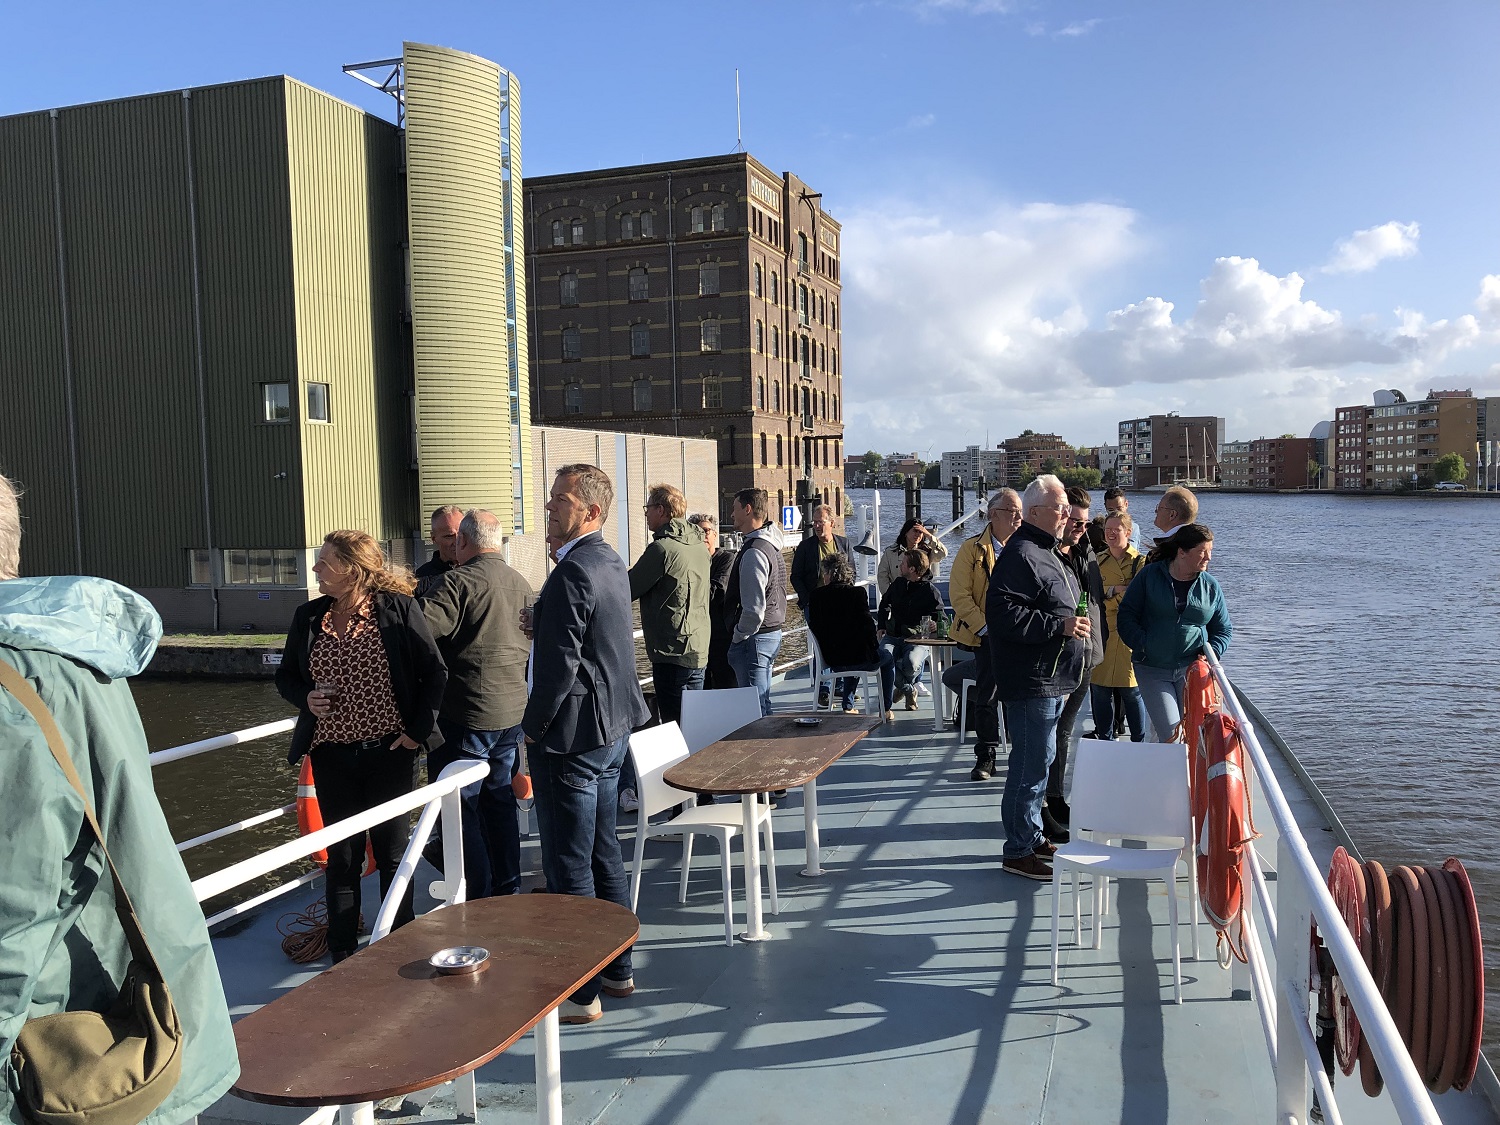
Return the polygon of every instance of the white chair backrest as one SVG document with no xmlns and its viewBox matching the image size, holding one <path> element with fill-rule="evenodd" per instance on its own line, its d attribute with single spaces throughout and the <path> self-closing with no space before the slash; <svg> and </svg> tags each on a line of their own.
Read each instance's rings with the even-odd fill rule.
<svg viewBox="0 0 1500 1125">
<path fill-rule="evenodd" d="M 690 751 L 676 722 L 639 730 L 629 736 L 629 748 L 638 776 L 638 797 L 642 810 L 648 817 L 690 799 L 688 792 L 670 786 L 662 780 L 662 775 L 668 768 L 689 757 Z"/>
<path fill-rule="evenodd" d="M 1072 825 L 1114 837 L 1186 836 L 1191 812 L 1185 744 L 1134 743 L 1114 740 L 1083 739 L 1077 744 L 1070 804 Z"/>
<path fill-rule="evenodd" d="M 741 727 L 762 717 L 758 689 L 749 686 L 732 689 L 692 690 L 683 692 L 681 725 L 684 739 L 691 752 L 696 752 L 717 741 Z"/>
</svg>

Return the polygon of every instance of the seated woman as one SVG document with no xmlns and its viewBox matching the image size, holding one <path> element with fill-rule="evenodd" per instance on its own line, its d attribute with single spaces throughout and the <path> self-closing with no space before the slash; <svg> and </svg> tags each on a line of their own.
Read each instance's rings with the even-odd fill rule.
<svg viewBox="0 0 1500 1125">
<path fill-rule="evenodd" d="M 842 553 L 824 557 L 820 565 L 824 584 L 810 591 L 806 612 L 807 623 L 829 669 L 838 672 L 880 669 L 882 689 L 882 711 L 887 721 L 893 718 L 892 706 L 894 693 L 894 656 L 880 645 L 864 588 L 855 586 L 852 568 Z M 858 713 L 853 703 L 857 677 L 847 677 L 839 680 L 841 705 L 846 713 Z"/>
<path fill-rule="evenodd" d="M 932 583 L 930 557 L 923 548 L 913 547 L 902 553 L 900 564 L 900 574 L 887 588 L 881 599 L 877 620 L 880 638 L 889 643 L 895 660 L 896 688 L 904 696 L 907 711 L 917 710 L 916 682 L 925 652 L 905 640 L 921 633 L 920 621 L 925 617 L 934 617 L 943 612 L 943 601 Z"/>
<path fill-rule="evenodd" d="M 927 528 L 920 517 L 913 517 L 904 523 L 894 543 L 882 553 L 877 568 L 877 593 L 883 597 L 891 584 L 900 576 L 900 559 L 909 549 L 921 549 L 927 554 L 929 569 L 935 568 L 938 562 L 947 555 L 947 549 Z"/>
</svg>

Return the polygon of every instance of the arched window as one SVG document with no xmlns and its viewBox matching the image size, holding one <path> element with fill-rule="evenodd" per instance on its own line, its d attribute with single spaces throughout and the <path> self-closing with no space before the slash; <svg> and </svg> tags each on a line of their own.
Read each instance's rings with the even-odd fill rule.
<svg viewBox="0 0 1500 1125">
<path fill-rule="evenodd" d="M 645 357 L 651 354 L 650 324 L 642 322 L 630 325 L 631 357 Z"/>
<path fill-rule="evenodd" d="M 772 358 L 780 358 L 781 354 L 781 347 L 779 327 L 773 324 L 771 330 Z"/>
<path fill-rule="evenodd" d="M 781 413 L 782 407 L 781 383 L 779 379 L 773 382 L 773 410 L 777 413 Z"/>
<path fill-rule="evenodd" d="M 561 220 L 554 220 L 551 225 L 552 231 L 552 246 L 561 246 L 565 245 L 564 225 Z"/>
<path fill-rule="evenodd" d="M 571 224 L 571 243 L 578 246 L 584 242 L 584 220 L 581 218 L 574 218 Z"/>
<path fill-rule="evenodd" d="M 841 487 L 835 486 L 835 511 L 841 515 L 844 513 Z M 837 452 L 834 459 L 837 463 Z"/>
<path fill-rule="evenodd" d="M 645 267 L 634 267 L 629 270 L 628 278 L 629 288 L 629 301 L 641 301 L 648 300 L 650 295 L 648 273 Z"/>
<path fill-rule="evenodd" d="M 765 467 L 768 463 L 768 456 L 767 452 L 768 448 L 767 435 L 763 432 L 760 436 L 760 464 Z"/>
<path fill-rule="evenodd" d="M 805 325 L 809 324 L 808 291 L 806 285 L 799 285 L 797 290 L 796 305 L 799 323 Z"/>
<path fill-rule="evenodd" d="M 770 277 L 770 300 L 773 305 L 779 304 L 779 275 L 773 271 Z"/>
<path fill-rule="evenodd" d="M 757 377 L 756 400 L 756 408 L 764 411 L 766 404 L 766 382 L 764 377 Z"/>
<path fill-rule="evenodd" d="M 763 273 L 761 263 L 755 263 L 753 267 L 753 290 L 754 296 L 758 298 L 763 296 Z"/>
<path fill-rule="evenodd" d="M 703 379 L 703 409 L 722 409 L 724 405 L 723 380 L 717 376 L 708 376 Z"/>
<path fill-rule="evenodd" d="M 782 466 L 784 462 L 783 447 L 783 436 L 779 434 L 776 436 L 775 451 L 775 463 L 778 467 Z"/>
<path fill-rule="evenodd" d="M 652 385 L 650 380 L 646 378 L 637 378 L 632 385 L 633 408 L 637 411 L 648 411 L 652 409 Z"/>
<path fill-rule="evenodd" d="M 620 217 L 620 236 L 623 241 L 636 238 L 636 223 L 635 216 L 630 214 L 622 214 Z"/>
<path fill-rule="evenodd" d="M 566 414 L 581 414 L 583 409 L 583 389 L 581 383 L 571 382 L 564 387 L 564 406 Z"/>
<path fill-rule="evenodd" d="M 839 360 L 838 349 L 834 348 L 832 351 L 832 372 L 836 377 L 839 373 Z"/>
<path fill-rule="evenodd" d="M 700 350 L 704 352 L 716 352 L 720 350 L 720 322 L 716 319 L 705 319 L 700 326 Z"/>
<path fill-rule="evenodd" d="M 559 304 L 564 307 L 578 306 L 578 274 L 571 272 L 566 272 L 559 277 Z"/>
<path fill-rule="evenodd" d="M 764 330 L 764 324 L 762 320 L 757 319 L 755 323 L 755 331 L 754 340 L 755 352 L 764 354 L 765 349 Z"/>
<path fill-rule="evenodd" d="M 821 416 L 826 419 L 828 416 L 828 396 L 826 391 L 821 393 Z"/>
<path fill-rule="evenodd" d="M 802 232 L 798 232 L 797 237 L 797 257 L 799 264 L 805 267 L 808 261 L 808 242 L 806 234 Z"/>
<path fill-rule="evenodd" d="M 835 393 L 832 400 L 833 408 L 833 416 L 835 420 L 841 419 L 839 403 L 839 396 Z"/>
<path fill-rule="evenodd" d="M 727 204 L 715 204 L 711 210 L 711 231 L 725 231 L 727 228 Z"/>
<path fill-rule="evenodd" d="M 654 237 L 654 212 L 647 211 L 640 214 L 640 234 L 642 238 L 650 238 Z"/>
<path fill-rule="evenodd" d="M 562 330 L 562 359 L 568 361 L 581 359 L 581 330 L 576 327 L 567 327 Z"/>
<path fill-rule="evenodd" d="M 838 325 L 838 317 L 837 302 L 832 300 L 829 302 L 830 323 L 830 327 L 837 329 Z"/>
<path fill-rule="evenodd" d="M 699 287 L 698 291 L 700 296 L 719 295 L 720 291 L 719 266 L 717 262 L 704 262 L 699 265 Z"/>
<path fill-rule="evenodd" d="M 705 208 L 701 206 L 692 207 L 690 215 L 691 219 L 691 231 L 694 233 L 701 233 L 706 229 L 705 222 Z"/>
</svg>

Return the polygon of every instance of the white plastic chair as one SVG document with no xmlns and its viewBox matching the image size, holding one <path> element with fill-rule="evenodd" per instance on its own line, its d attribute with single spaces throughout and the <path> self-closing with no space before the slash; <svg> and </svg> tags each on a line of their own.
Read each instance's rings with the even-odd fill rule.
<svg viewBox="0 0 1500 1125">
<path fill-rule="evenodd" d="M 690 690 L 683 693 L 680 725 L 683 737 L 690 751 L 694 753 L 719 740 L 736 730 L 762 717 L 758 689 L 752 686 L 738 688 Z"/>
<path fill-rule="evenodd" d="M 824 680 L 828 681 L 830 689 L 830 711 L 834 703 L 831 689 L 835 678 L 859 677 L 862 681 L 866 715 L 882 715 L 883 694 L 879 669 L 835 670 L 828 668 L 816 639 L 809 628 L 807 635 L 813 659 L 813 667 L 819 673 L 813 677 L 819 688 Z"/>
<path fill-rule="evenodd" d="M 961 683 L 958 726 L 959 730 L 959 740 L 961 745 L 967 742 L 968 700 L 968 692 L 970 687 L 977 687 L 977 679 L 964 679 Z M 1008 756 L 1008 742 L 1003 712 L 998 717 L 999 746 L 997 752 L 998 757 Z"/>
<path fill-rule="evenodd" d="M 695 805 L 663 822 L 653 825 L 648 818 L 683 802 L 685 792 L 668 785 L 661 777 L 667 769 L 689 757 L 690 751 L 677 724 L 668 723 L 631 734 L 628 748 L 637 772 L 639 807 L 631 886 L 631 909 L 636 911 L 642 874 L 646 837 L 681 834 L 683 844 L 678 902 L 686 903 L 693 837 L 697 834 L 711 835 L 719 841 L 726 945 L 734 946 L 730 841 L 741 831 L 743 815 L 740 805 Z M 763 834 L 771 914 L 779 913 L 773 833 L 770 806 L 756 803 L 756 820 Z M 755 695 L 755 688 L 744 689 Z"/>
<path fill-rule="evenodd" d="M 1194 862 L 1186 751 L 1184 744 L 1122 743 L 1105 740 L 1081 740 L 1077 753 L 1071 798 L 1071 821 L 1077 830 L 1095 836 L 1060 845 L 1053 857 L 1053 898 L 1051 952 L 1052 982 L 1058 984 L 1058 937 L 1062 875 L 1069 873 L 1073 895 L 1075 945 L 1082 945 L 1078 875 L 1087 874 L 1093 883 L 1092 947 L 1101 946 L 1101 896 L 1104 879 L 1161 879 L 1167 888 L 1175 1003 L 1181 1004 L 1176 867 L 1179 860 Z M 1100 838 L 1141 839 L 1166 843 L 1165 847 L 1139 849 L 1107 844 Z"/>
</svg>

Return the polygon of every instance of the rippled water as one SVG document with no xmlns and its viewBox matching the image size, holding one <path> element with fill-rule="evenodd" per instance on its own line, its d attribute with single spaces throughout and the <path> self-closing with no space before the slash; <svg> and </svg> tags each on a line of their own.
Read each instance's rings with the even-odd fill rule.
<svg viewBox="0 0 1500 1125">
<path fill-rule="evenodd" d="M 1216 531 L 1213 571 L 1223 585 L 1235 631 L 1225 666 L 1267 716 L 1321 787 L 1367 857 L 1390 863 L 1435 864 L 1451 853 L 1462 858 L 1475 882 L 1486 937 L 1500 921 L 1500 781 L 1491 770 L 1500 706 L 1495 665 L 1500 644 L 1500 564 L 1489 537 L 1500 530 L 1500 502 L 1476 499 L 1225 495 L 1203 494 L 1201 519 Z M 158 769 L 157 785 L 176 838 L 182 839 L 291 800 L 296 779 L 284 761 L 284 737 Z M 153 750 L 290 714 L 269 682 L 137 681 L 133 685 Z M 189 869 L 197 875 L 260 845 L 295 834 L 294 822 L 282 819 L 234 843 L 188 852 Z M 900 492 L 882 492 L 883 541 L 888 544 L 904 518 Z M 934 523 L 948 523 L 949 494 L 927 491 L 925 512 Z M 1489 996 L 1500 987 L 1500 951 L 1492 942 L 1487 953 Z M 1135 493 L 1133 506 L 1149 514 L 1155 498 Z M 868 490 L 850 490 L 855 505 L 871 502 Z M 1486 1046 L 1493 1060 L 1500 1037 L 1489 1030 Z"/>
</svg>

